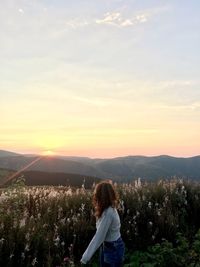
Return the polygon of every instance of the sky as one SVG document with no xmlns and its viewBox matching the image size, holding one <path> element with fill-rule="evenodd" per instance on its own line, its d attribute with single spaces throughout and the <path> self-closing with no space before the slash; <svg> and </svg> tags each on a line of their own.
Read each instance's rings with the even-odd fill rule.
<svg viewBox="0 0 200 267">
<path fill-rule="evenodd" d="M 72 0 L 0 0 L 0 149 L 24 153 L 52 153 L 73 156 L 99 157 L 104 158 L 131 155 L 144 155 L 148 156 L 165 154 L 173 156 L 188 157 L 200 154 L 200 49 L 200 0 L 167 0 Z"/>
</svg>

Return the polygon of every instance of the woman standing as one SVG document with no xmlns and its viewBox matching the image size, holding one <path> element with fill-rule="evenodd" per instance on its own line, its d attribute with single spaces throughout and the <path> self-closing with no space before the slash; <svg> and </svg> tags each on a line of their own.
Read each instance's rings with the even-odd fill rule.
<svg viewBox="0 0 200 267">
<path fill-rule="evenodd" d="M 98 248 L 100 247 L 100 267 L 119 267 L 123 266 L 123 262 L 125 246 L 120 233 L 120 219 L 116 208 L 118 199 L 117 194 L 113 186 L 110 182 L 104 181 L 96 185 L 93 198 L 93 205 L 95 209 L 96 223 L 96 233 L 88 246 L 81 259 L 81 264 L 86 264 L 91 258 Z"/>
</svg>

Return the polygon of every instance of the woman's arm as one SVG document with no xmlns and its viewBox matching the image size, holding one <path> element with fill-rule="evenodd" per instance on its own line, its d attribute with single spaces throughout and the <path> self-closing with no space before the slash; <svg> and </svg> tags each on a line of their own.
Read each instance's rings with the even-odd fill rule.
<svg viewBox="0 0 200 267">
<path fill-rule="evenodd" d="M 109 228 L 112 220 L 112 214 L 111 214 L 108 209 L 103 215 L 102 213 L 102 217 L 99 224 L 97 228 L 97 230 L 93 238 L 88 246 L 81 259 L 81 262 L 85 264 L 88 262 L 96 251 L 104 241 Z"/>
</svg>

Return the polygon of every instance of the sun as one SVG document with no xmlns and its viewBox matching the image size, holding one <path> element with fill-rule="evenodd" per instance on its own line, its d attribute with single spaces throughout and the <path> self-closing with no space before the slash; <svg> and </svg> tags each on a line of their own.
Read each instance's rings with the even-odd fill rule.
<svg viewBox="0 0 200 267">
<path fill-rule="evenodd" d="M 46 150 L 42 152 L 42 155 L 45 156 L 54 156 L 55 154 L 56 153 L 50 150 Z"/>
</svg>

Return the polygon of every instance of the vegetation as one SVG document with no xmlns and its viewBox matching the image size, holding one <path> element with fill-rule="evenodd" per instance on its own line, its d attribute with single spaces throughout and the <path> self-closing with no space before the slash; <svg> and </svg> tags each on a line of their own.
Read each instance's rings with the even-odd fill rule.
<svg viewBox="0 0 200 267">
<path fill-rule="evenodd" d="M 61 156 L 43 157 L 36 155 L 28 156 L 20 154 L 17 155 L 10 152 L 2 151 L 0 149 L 0 168 L 18 170 L 22 167 L 26 166 L 33 162 L 38 158 L 41 158 L 37 163 L 29 167 L 26 178 L 27 185 L 53 185 L 57 185 L 56 182 L 55 175 L 60 177 L 59 182 L 62 185 L 69 185 L 65 182 L 69 179 L 71 183 L 74 180 L 68 175 L 77 174 L 80 176 L 94 177 L 105 178 L 109 178 L 121 182 L 130 182 L 133 178 L 142 177 L 146 180 L 158 180 L 162 177 L 170 179 L 172 177 L 176 176 L 184 178 L 190 177 L 190 179 L 199 181 L 200 177 L 200 156 L 198 156 L 187 158 L 178 158 L 165 155 L 151 157 L 139 156 L 130 156 L 106 159 L 94 159 L 83 157 L 67 157 Z M 66 173 L 68 177 L 63 177 Z M 77 178 L 77 182 L 82 177 Z M 50 179 L 46 179 L 48 175 Z M 34 173 L 35 170 L 39 173 Z"/>
<path fill-rule="evenodd" d="M 86 190 L 84 186 L 77 189 L 68 186 L 48 187 L 25 187 L 24 182 L 22 178 L 18 182 L 6 189 L 0 190 L 0 266 L 45 266 L 49 267 L 64 266 L 78 266 L 81 256 L 95 232 L 95 221 L 91 204 L 92 190 Z M 200 266 L 200 220 L 199 216 L 200 210 L 200 184 L 180 180 L 166 181 L 161 181 L 154 183 L 142 183 L 138 180 L 130 184 L 115 185 L 119 193 L 120 198 L 119 209 L 122 225 L 121 232 L 126 245 L 126 251 L 125 266 L 135 267 L 140 266 L 148 267 L 153 266 Z M 97 266 L 97 253 L 91 262 L 90 266 Z"/>
<path fill-rule="evenodd" d="M 147 251 L 136 251 L 127 255 L 127 260 L 125 261 L 130 262 L 123 267 L 137 267 L 141 266 L 146 267 L 160 267 L 158 266 L 166 267 L 170 266 L 171 267 L 179 267 L 177 266 L 184 267 L 188 266 L 191 267 L 200 267 L 200 229 L 191 242 L 185 237 L 181 233 L 177 233 L 175 241 L 175 244 L 164 239 L 162 242 L 148 248 Z"/>
<path fill-rule="evenodd" d="M 6 181 L 6 177 L 10 176 L 13 172 L 13 171 L 5 169 L 1 169 L 0 167 L 0 184 L 4 183 Z"/>
</svg>

